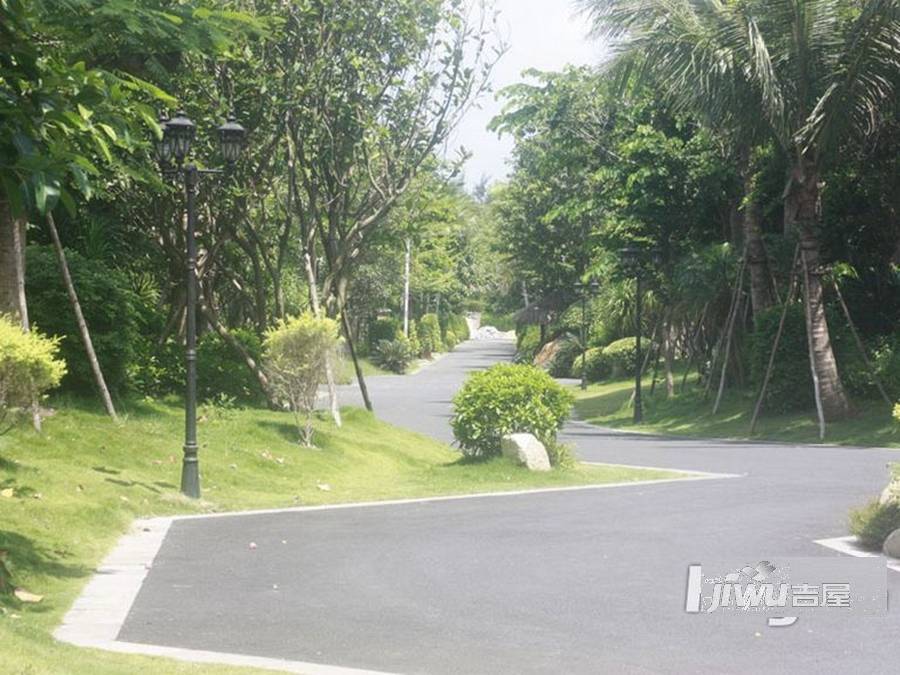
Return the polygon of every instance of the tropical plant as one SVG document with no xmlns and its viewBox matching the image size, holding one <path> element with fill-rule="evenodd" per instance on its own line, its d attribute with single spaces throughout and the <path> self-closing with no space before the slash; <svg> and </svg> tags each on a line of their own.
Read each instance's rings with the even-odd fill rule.
<svg viewBox="0 0 900 675">
<path fill-rule="evenodd" d="M 380 340 L 373 351 L 373 361 L 380 367 L 395 373 L 404 374 L 415 356 L 413 349 L 409 340 L 403 337 L 400 337 L 393 340 Z"/>
<path fill-rule="evenodd" d="M 789 160 L 788 186 L 784 193 L 785 230 L 800 237 L 809 352 L 825 417 L 834 418 L 846 415 L 850 409 L 831 345 L 820 275 L 819 207 L 822 174 L 848 136 L 861 137 L 871 133 L 894 98 L 900 66 L 896 55 L 900 36 L 900 1 L 874 0 L 863 4 L 836 0 L 740 0 L 732 2 L 681 0 L 648 3 L 644 0 L 581 0 L 580 4 L 590 12 L 597 31 L 615 39 L 619 50 L 652 74 L 676 103 L 745 140 L 764 122 L 766 132 Z"/>
</svg>

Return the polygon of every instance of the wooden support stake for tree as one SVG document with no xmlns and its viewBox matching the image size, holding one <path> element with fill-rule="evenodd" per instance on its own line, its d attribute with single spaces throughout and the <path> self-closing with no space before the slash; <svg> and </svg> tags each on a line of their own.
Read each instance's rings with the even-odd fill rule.
<svg viewBox="0 0 900 675">
<path fill-rule="evenodd" d="M 779 325 L 772 348 L 760 392 L 757 399 L 750 425 L 750 435 L 754 434 L 757 422 L 759 417 L 766 392 L 771 379 L 777 352 L 783 332 L 787 314 L 795 292 L 796 288 L 798 257 L 800 252 L 799 243 L 795 252 L 790 274 L 790 284 L 787 297 L 783 306 L 783 310 L 780 319 Z"/>
<path fill-rule="evenodd" d="M 107 412 L 114 421 L 119 421 L 97 357 L 94 349 L 88 326 L 85 320 L 58 233 L 52 213 L 48 211 L 46 220 L 60 268 L 62 279 L 74 313 L 79 331 L 96 384 Z"/>
<path fill-rule="evenodd" d="M 729 316 L 726 326 L 726 332 L 724 338 L 724 350 L 725 350 L 720 379 L 716 399 L 713 408 L 713 415 L 717 414 L 722 400 L 729 361 L 733 334 L 742 297 L 743 284 L 747 265 L 748 249 L 745 245 L 744 252 L 739 270 L 732 302 L 731 310 Z"/>
<path fill-rule="evenodd" d="M 888 395 L 879 376 L 874 366 L 871 362 L 866 351 L 864 344 L 853 321 L 847 305 L 836 279 L 832 279 L 832 283 L 842 309 L 855 340 L 856 345 L 882 397 L 890 409 L 893 407 L 893 402 Z"/>
<path fill-rule="evenodd" d="M 686 387 L 686 383 L 692 366 L 696 358 L 697 350 L 696 343 L 709 308 L 710 304 L 708 301 L 704 306 L 699 318 L 695 326 L 690 343 L 689 342 L 690 352 L 689 359 L 682 379 L 681 388 L 683 394 Z"/>
</svg>

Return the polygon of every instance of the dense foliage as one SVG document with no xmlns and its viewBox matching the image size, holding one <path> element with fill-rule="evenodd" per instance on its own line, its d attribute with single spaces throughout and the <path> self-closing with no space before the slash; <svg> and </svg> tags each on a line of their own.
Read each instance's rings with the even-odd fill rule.
<svg viewBox="0 0 900 675">
<path fill-rule="evenodd" d="M 456 441 L 464 454 L 475 457 L 488 457 L 500 453 L 500 441 L 503 436 L 512 433 L 531 433 L 546 445 L 555 442 L 557 431 L 569 416 L 573 401 L 572 394 L 556 382 L 546 373 L 532 366 L 501 364 L 471 376 L 453 399 L 454 414 L 451 423 Z"/>
<path fill-rule="evenodd" d="M 30 407 L 35 403 L 39 403 L 39 397 L 46 391 L 58 385 L 66 370 L 66 364 L 59 356 L 59 340 L 47 337 L 37 332 L 24 333 L 16 323 L 0 315 L 0 431 L 11 408 Z"/>
</svg>

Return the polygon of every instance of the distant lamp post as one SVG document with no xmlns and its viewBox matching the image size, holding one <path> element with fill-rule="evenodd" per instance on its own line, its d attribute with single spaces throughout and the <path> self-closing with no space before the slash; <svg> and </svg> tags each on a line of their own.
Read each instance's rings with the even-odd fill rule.
<svg viewBox="0 0 900 675">
<path fill-rule="evenodd" d="M 197 433 L 197 383 L 196 312 L 198 292 L 196 275 L 197 253 L 195 233 L 197 217 L 196 198 L 200 176 L 224 173 L 216 169 L 199 169 L 193 162 L 186 165 L 196 133 L 196 125 L 189 119 L 184 111 L 178 111 L 173 118 L 161 117 L 159 121 L 163 133 L 156 146 L 157 157 L 163 176 L 179 178 L 183 181 L 187 213 L 186 246 L 187 259 L 186 270 L 187 295 L 186 300 L 186 338 L 185 343 L 186 361 L 185 435 L 181 481 L 181 492 L 190 498 L 200 498 L 200 490 Z M 217 130 L 221 154 L 230 168 L 237 161 L 243 148 L 246 132 L 232 114 Z"/>
<path fill-rule="evenodd" d="M 657 249 L 649 250 L 632 246 L 620 250 L 620 256 L 621 268 L 625 274 L 636 280 L 635 307 L 636 341 L 634 369 L 635 373 L 634 400 L 634 414 L 633 419 L 635 424 L 641 423 L 643 418 L 642 397 L 642 367 L 643 363 L 642 348 L 642 326 L 643 280 L 648 262 L 652 261 L 656 265 L 661 264 L 661 255 Z"/>
<path fill-rule="evenodd" d="M 581 361 L 581 389 L 586 391 L 587 387 L 586 354 L 587 350 L 588 332 L 589 328 L 587 318 L 587 299 L 596 295 L 599 290 L 599 283 L 596 278 L 592 277 L 587 283 L 578 280 L 575 285 L 575 289 L 581 301 L 581 346 L 582 350 Z"/>
</svg>

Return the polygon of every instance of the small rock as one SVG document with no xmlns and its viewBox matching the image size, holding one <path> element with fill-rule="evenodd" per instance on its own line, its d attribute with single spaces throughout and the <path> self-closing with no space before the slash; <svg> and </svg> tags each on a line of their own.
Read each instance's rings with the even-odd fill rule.
<svg viewBox="0 0 900 675">
<path fill-rule="evenodd" d="M 15 597 L 20 601 L 24 603 L 38 603 L 43 600 L 43 596 L 31 593 L 28 591 L 21 588 L 16 588 L 14 592 Z"/>
<path fill-rule="evenodd" d="M 238 468 L 236 464 L 230 464 L 229 467 L 230 469 L 235 470 Z"/>
<path fill-rule="evenodd" d="M 322 491 L 331 491 L 332 488 L 331 488 L 330 484 L 324 483 L 317 483 L 317 488 Z"/>
<path fill-rule="evenodd" d="M 533 471 L 550 471 L 551 467 L 548 454 L 543 444 L 532 434 L 522 433 L 524 434 L 511 434 L 503 437 L 501 441 L 501 450 L 503 455 L 511 458 Z"/>
<path fill-rule="evenodd" d="M 0 496 L 4 497 L 5 498 L 12 498 L 14 495 L 14 490 L 11 488 L 6 488 L 1 490 L 0 491 Z"/>
<path fill-rule="evenodd" d="M 888 536 L 883 546 L 883 551 L 886 556 L 900 559 L 900 529 L 897 529 Z"/>
</svg>

